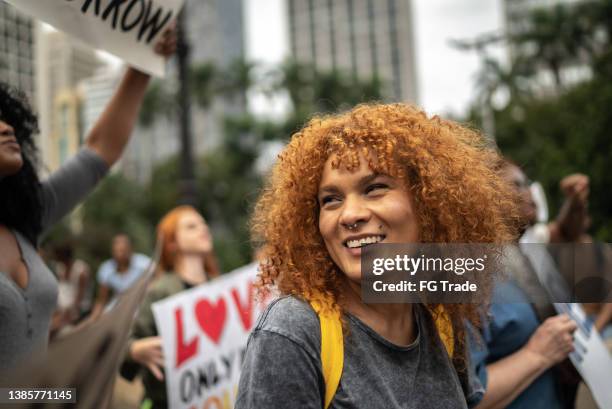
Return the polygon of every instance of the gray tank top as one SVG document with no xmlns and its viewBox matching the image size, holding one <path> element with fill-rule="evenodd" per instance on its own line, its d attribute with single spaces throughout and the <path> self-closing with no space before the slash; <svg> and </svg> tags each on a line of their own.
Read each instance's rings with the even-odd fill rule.
<svg viewBox="0 0 612 409">
<path fill-rule="evenodd" d="M 35 247 L 20 233 L 13 230 L 24 262 L 28 270 L 28 286 L 23 290 L 4 272 L 0 272 L 0 373 L 21 363 L 35 352 L 46 350 L 51 317 L 57 303 L 58 286 L 56 278 L 39 256 Z M 84 148 L 42 183 L 43 213 L 42 222 L 44 232 L 65 215 L 88 194 L 108 171 L 108 167 L 102 158 L 89 149 Z"/>
</svg>

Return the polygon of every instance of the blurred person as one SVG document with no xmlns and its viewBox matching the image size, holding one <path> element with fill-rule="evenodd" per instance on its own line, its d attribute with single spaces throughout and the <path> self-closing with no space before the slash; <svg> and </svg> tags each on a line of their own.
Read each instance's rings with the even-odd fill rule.
<svg viewBox="0 0 612 409">
<path fill-rule="evenodd" d="M 37 253 L 38 238 L 91 192 L 97 183 L 120 157 L 132 131 L 149 81 L 149 75 L 130 67 L 126 72 L 117 90 L 85 140 L 85 146 L 72 158 L 46 180 L 40 182 L 36 171 L 38 164 L 37 153 L 33 137 L 37 130 L 37 120 L 26 102 L 5 84 L 0 84 L 0 371 L 14 367 L 37 351 L 44 351 L 47 347 L 51 317 L 57 302 L 58 284 L 56 279 Z M 173 53 L 176 41 L 174 31 L 166 31 L 156 48 L 158 53 L 168 56 Z"/>
<path fill-rule="evenodd" d="M 576 323 L 565 314 L 557 314 L 550 301 L 543 305 L 541 300 L 550 298 L 538 280 L 535 272 L 526 258 L 517 247 L 508 258 L 509 281 L 500 283 L 496 286 L 486 325 L 480 334 L 482 338 L 471 343 L 472 363 L 486 390 L 483 400 L 477 407 L 478 409 L 499 408 L 525 409 L 573 407 L 573 392 L 579 378 L 575 378 L 575 371 L 567 359 L 573 348 L 573 333 L 577 328 Z M 531 234 L 526 242 L 557 242 L 580 239 L 585 222 L 588 193 L 588 177 L 577 174 L 564 178 L 561 183 L 566 199 L 555 221 L 548 224 L 540 224 L 537 231 L 527 232 L 536 226 L 536 206 L 530 191 L 527 177 L 519 167 L 506 159 L 500 165 L 500 174 L 519 192 L 522 224 L 521 241 Z M 513 302 L 502 302 L 508 298 Z"/>
<path fill-rule="evenodd" d="M 157 229 L 157 239 L 161 246 L 160 268 L 164 272 L 150 285 L 132 329 L 132 335 L 127 350 L 127 357 L 120 372 L 126 379 L 131 380 L 141 371 L 145 391 L 142 406 L 151 409 L 167 408 L 166 388 L 163 375 L 164 363 L 163 359 L 162 342 L 157 330 L 151 304 L 203 283 L 219 275 L 218 265 L 213 250 L 213 243 L 207 223 L 197 210 L 190 206 L 179 206 L 165 215 L 160 222 Z"/>
<path fill-rule="evenodd" d="M 90 269 L 87 263 L 74 257 L 72 244 L 67 242 L 56 247 L 54 251 L 55 269 L 58 281 L 58 297 L 57 308 L 52 319 L 52 333 L 63 330 L 62 328 L 75 324 L 90 309 L 92 296 L 90 282 Z"/>
<path fill-rule="evenodd" d="M 102 314 L 105 309 L 113 306 L 119 296 L 137 282 L 150 265 L 151 259 L 146 255 L 133 252 L 132 244 L 130 238 L 124 233 L 115 235 L 112 240 L 111 251 L 112 258 L 102 263 L 98 270 L 97 276 L 98 284 L 97 298 L 91 313 L 90 319 L 95 320 Z"/>
<path fill-rule="evenodd" d="M 418 108 L 401 104 L 371 104 L 358 106 L 346 113 L 329 116 L 314 116 L 291 140 L 282 153 L 256 206 L 252 221 L 254 240 L 262 245 L 260 284 L 263 292 L 273 286 L 282 296 L 268 306 L 250 336 L 240 379 L 236 408 L 338 408 L 342 407 L 395 408 L 411 407 L 448 409 L 472 407 L 482 395 L 477 379 L 464 367 L 468 357 L 463 346 L 464 320 L 478 321 L 478 305 L 469 304 L 365 304 L 361 298 L 361 250 L 370 243 L 509 243 L 516 235 L 511 220 L 518 217 L 515 192 L 490 165 L 498 160 L 497 153 L 487 148 L 481 135 L 454 122 L 428 116 Z M 343 365 L 338 387 L 328 394 L 327 377 L 323 370 L 321 330 L 317 304 L 343 322 Z M 441 307 L 450 321 L 455 348 L 451 353 L 442 340 L 445 336 L 435 322 Z M 486 274 L 478 288 L 490 286 Z"/>
<path fill-rule="evenodd" d="M 589 222 L 588 211 L 589 179 L 586 175 L 577 173 L 566 176 L 560 182 L 559 186 L 564 195 L 564 201 L 555 220 L 548 223 L 536 222 L 536 206 L 529 188 L 529 180 L 519 167 L 509 161 L 504 170 L 506 176 L 519 190 L 523 198 L 523 209 L 527 226 L 521 238 L 521 243 L 545 243 L 578 242 L 582 237 Z"/>
</svg>

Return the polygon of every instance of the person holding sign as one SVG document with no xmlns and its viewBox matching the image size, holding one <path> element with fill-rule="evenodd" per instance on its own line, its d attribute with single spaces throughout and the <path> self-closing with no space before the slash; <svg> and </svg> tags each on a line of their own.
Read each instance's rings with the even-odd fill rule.
<svg viewBox="0 0 612 409">
<path fill-rule="evenodd" d="M 38 163 L 33 136 L 37 129 L 37 121 L 26 102 L 5 84 L 0 84 L 0 372 L 14 367 L 37 351 L 47 349 L 50 321 L 57 302 L 58 284 L 56 279 L 37 253 L 38 238 L 64 216 L 90 193 L 112 165 L 119 159 L 128 141 L 136 120 L 149 80 L 149 75 L 132 68 L 128 68 L 117 90 L 85 140 L 85 146 L 71 159 L 44 181 L 40 182 L 36 171 Z M 165 32 L 156 46 L 157 53 L 169 57 L 176 49 L 176 35 L 173 29 Z"/>
<path fill-rule="evenodd" d="M 163 364 L 162 341 L 158 334 L 152 309 L 154 303 L 205 282 L 209 279 L 219 275 L 219 270 L 213 251 L 213 244 L 209 229 L 203 217 L 192 206 L 179 206 L 164 216 L 158 226 L 157 233 L 158 243 L 161 243 L 161 252 L 160 267 L 164 273 L 151 284 L 132 329 L 132 338 L 128 347 L 128 356 L 121 369 L 121 375 L 131 381 L 142 367 L 143 383 L 145 388 L 144 407 L 151 409 L 167 408 L 167 397 L 162 368 Z"/>
<path fill-rule="evenodd" d="M 557 314 L 543 282 L 538 279 L 535 267 L 518 247 L 514 250 L 509 246 L 507 260 L 508 280 L 499 283 L 487 312 L 488 320 L 482 331 L 474 333 L 475 342 L 470 347 L 474 370 L 486 385 L 486 393 L 477 409 L 503 408 L 518 409 L 559 409 L 573 406 L 576 386 L 580 379 L 567 359 L 574 348 L 574 333 L 577 329 L 577 324 L 568 314 Z M 512 184 L 521 198 L 521 228 L 522 238 L 529 237 L 528 242 L 561 242 L 565 240 L 577 240 L 585 223 L 588 194 L 588 178 L 578 174 L 564 178 L 561 185 L 567 196 L 556 220 L 528 233 L 536 224 L 536 205 L 529 187 L 528 178 L 518 165 L 504 158 L 498 165 L 500 175 Z M 557 280 L 563 280 L 562 276 L 556 271 Z M 514 301 L 508 303 L 505 296 Z"/>
<path fill-rule="evenodd" d="M 481 135 L 454 122 L 432 117 L 411 105 L 360 105 L 348 112 L 334 116 L 315 117 L 293 137 L 281 155 L 256 206 L 252 222 L 254 238 L 263 244 L 260 280 L 263 288 L 273 287 L 284 296 L 271 303 L 253 330 L 248 344 L 236 403 L 236 409 L 296 407 L 317 409 L 346 407 L 397 408 L 411 407 L 449 409 L 470 407 L 478 402 L 483 392 L 475 376 L 470 373 L 464 339 L 464 320 L 478 321 L 478 304 L 365 304 L 361 298 L 361 251 L 371 243 L 507 243 L 515 239 L 514 222 L 518 216 L 516 193 L 492 168 L 499 155 L 487 147 Z M 480 287 L 492 286 L 490 282 L 479 282 Z"/>
</svg>

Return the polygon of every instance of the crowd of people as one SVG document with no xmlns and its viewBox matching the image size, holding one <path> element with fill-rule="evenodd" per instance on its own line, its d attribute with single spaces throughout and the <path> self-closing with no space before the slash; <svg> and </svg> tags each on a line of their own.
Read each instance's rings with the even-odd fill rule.
<svg viewBox="0 0 612 409">
<path fill-rule="evenodd" d="M 567 314 L 558 314 L 521 243 L 587 242 L 589 178 L 580 174 L 567 176 L 559 184 L 566 198 L 556 219 L 547 225 L 536 220 L 536 204 L 522 169 L 499 154 L 477 131 L 405 104 L 363 104 L 341 114 L 313 117 L 290 141 L 278 158 L 252 216 L 253 241 L 259 248 L 259 289 L 264 292 L 273 288 L 280 296 L 271 302 L 251 333 L 244 360 L 236 408 L 378 408 L 572 408 L 581 377 L 569 361 L 577 325 Z M 37 253 L 40 236 L 91 192 L 121 155 L 131 133 L 150 78 L 131 67 L 77 155 L 46 180 L 39 182 L 33 137 L 37 121 L 25 102 L 3 84 L 0 92 L 0 371 L 15 368 L 35 351 L 46 350 L 50 336 L 58 336 L 75 325 L 93 323 L 149 268 L 151 258 L 133 252 L 129 236 L 118 233 L 111 242 L 111 258 L 95 270 L 75 257 L 71 243 L 59 245 L 52 254 L 54 273 Z M 464 304 L 366 304 L 361 297 L 362 248 L 373 243 L 494 243 L 515 252 L 505 266 L 510 279 L 501 283 L 485 275 L 478 284 L 491 290 L 492 298 Z M 150 305 L 220 275 L 208 226 L 196 208 L 181 206 L 170 211 L 158 224 L 157 238 L 162 247 L 158 274 L 150 285 L 132 329 L 121 374 L 130 380 L 141 373 L 145 388 L 143 403 L 147 408 L 167 408 L 162 345 Z M 586 304 L 592 325 L 607 338 L 612 331 L 612 304 Z M 176 44 L 175 32 L 168 30 L 156 49 L 164 56 L 172 55 Z M 323 353 L 329 327 L 335 330 L 333 365 Z M 510 293 L 523 303 L 505 303 L 497 298 Z"/>
</svg>

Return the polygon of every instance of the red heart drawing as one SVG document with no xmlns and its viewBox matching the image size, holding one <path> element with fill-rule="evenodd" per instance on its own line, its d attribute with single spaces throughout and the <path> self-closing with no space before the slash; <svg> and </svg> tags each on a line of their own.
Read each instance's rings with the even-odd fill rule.
<svg viewBox="0 0 612 409">
<path fill-rule="evenodd" d="M 218 344 L 223 330 L 226 318 L 226 306 L 224 298 L 220 298 L 216 303 L 212 303 L 205 299 L 200 300 L 195 307 L 195 314 L 199 324 L 202 329 L 212 341 Z"/>
</svg>

